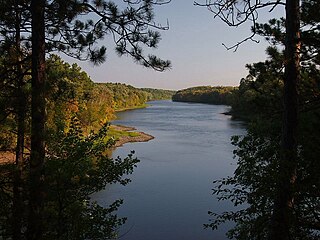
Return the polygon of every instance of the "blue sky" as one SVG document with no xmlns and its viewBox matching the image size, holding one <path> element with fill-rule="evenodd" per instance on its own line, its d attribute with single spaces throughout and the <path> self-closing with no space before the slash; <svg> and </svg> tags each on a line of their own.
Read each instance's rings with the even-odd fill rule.
<svg viewBox="0 0 320 240">
<path fill-rule="evenodd" d="M 108 49 L 107 60 L 105 63 L 99 66 L 93 66 L 89 63 L 81 62 L 79 64 L 90 76 L 93 81 L 98 82 L 119 82 L 128 84 L 138 87 L 147 87 L 167 89 L 181 89 L 194 86 L 207 85 L 217 86 L 216 85 L 234 86 L 238 85 L 241 78 L 247 75 L 245 64 L 262 61 L 266 58 L 265 51 L 267 44 L 262 38 L 259 44 L 252 42 L 247 42 L 241 45 L 236 52 L 226 50 L 222 44 L 231 45 L 241 40 L 250 34 L 250 25 L 245 25 L 238 28 L 230 28 L 218 19 L 214 19 L 212 14 L 205 8 L 197 7 L 193 5 L 194 0 L 172 0 L 170 4 L 159 6 L 155 8 L 157 22 L 165 24 L 169 21 L 170 29 L 161 33 L 162 39 L 157 50 L 151 52 L 162 58 L 171 60 L 172 64 L 172 69 L 162 73 L 136 65 L 130 57 L 119 57 L 114 53 L 112 44 L 107 44 Z M 262 22 L 272 17 L 272 15 L 262 14 L 260 18 Z"/>
</svg>

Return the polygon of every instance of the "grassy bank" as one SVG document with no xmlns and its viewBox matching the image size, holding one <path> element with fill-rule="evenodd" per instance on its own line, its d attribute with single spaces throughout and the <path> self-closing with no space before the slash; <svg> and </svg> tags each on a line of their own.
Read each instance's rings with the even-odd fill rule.
<svg viewBox="0 0 320 240">
<path fill-rule="evenodd" d="M 110 125 L 108 135 L 116 140 L 115 147 L 119 147 L 123 145 L 124 144 L 131 142 L 146 142 L 151 140 L 155 138 L 154 137 L 150 135 L 143 132 L 136 131 L 136 129 L 132 127 L 130 127 L 119 125 Z"/>
</svg>

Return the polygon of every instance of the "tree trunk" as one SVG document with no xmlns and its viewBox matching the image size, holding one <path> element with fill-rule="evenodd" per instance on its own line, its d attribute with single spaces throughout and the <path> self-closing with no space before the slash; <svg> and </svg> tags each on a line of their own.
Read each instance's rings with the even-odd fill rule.
<svg viewBox="0 0 320 240">
<path fill-rule="evenodd" d="M 24 84 L 24 78 L 20 61 L 21 61 L 21 50 L 20 46 L 21 42 L 21 34 L 20 29 L 21 15 L 19 9 L 19 0 L 14 1 L 15 13 L 15 47 L 14 51 L 16 62 L 16 78 L 17 82 L 16 101 L 16 110 L 17 132 L 16 155 L 16 159 L 15 161 L 16 167 L 14 175 L 13 188 L 13 217 L 12 221 L 13 227 L 13 240 L 18 240 L 22 239 L 21 233 L 22 233 L 23 204 L 22 195 L 22 172 L 24 157 L 25 126 L 26 106 L 26 99 L 25 94 L 23 90 Z"/>
<path fill-rule="evenodd" d="M 44 190 L 43 192 L 44 172 L 45 146 L 45 27 L 44 22 L 45 0 L 32 0 L 31 3 L 32 27 L 32 92 L 31 115 L 32 120 L 31 123 L 31 145 L 30 168 L 30 188 L 29 211 L 28 226 L 27 239 L 42 239 L 43 229 L 43 212 Z"/>
<path fill-rule="evenodd" d="M 21 235 L 22 231 L 22 227 L 23 211 L 24 211 L 22 195 L 23 189 L 22 170 L 23 172 L 24 150 L 25 128 L 25 120 L 26 100 L 23 91 L 16 91 L 21 94 L 18 98 L 19 100 L 19 105 L 17 115 L 17 136 L 16 157 L 15 164 L 16 166 L 14 174 L 13 189 L 13 204 L 12 209 L 13 207 L 13 240 L 18 240 L 22 239 Z"/>
<path fill-rule="evenodd" d="M 15 162 L 16 166 L 14 175 L 13 188 L 13 207 L 12 205 L 13 211 L 13 240 L 18 240 L 22 239 L 21 236 L 22 227 L 23 211 L 23 202 L 22 195 L 23 187 L 22 172 L 24 157 L 24 149 L 25 127 L 25 100 L 24 95 L 18 98 L 22 100 L 20 102 L 21 106 L 18 109 L 17 117 L 18 129 L 17 137 L 16 156 L 16 160 Z"/>
<path fill-rule="evenodd" d="M 285 54 L 284 94 L 283 99 L 283 104 L 284 108 L 282 130 L 282 141 L 281 145 L 282 149 L 279 166 L 278 179 L 272 219 L 271 218 L 270 240 L 287 240 L 291 239 L 290 230 L 293 226 L 294 185 L 295 185 L 297 166 L 297 141 L 298 109 L 298 99 L 297 86 L 300 76 L 300 47 L 301 43 L 300 38 L 300 17 L 299 0 L 286 0 L 286 31 Z"/>
</svg>

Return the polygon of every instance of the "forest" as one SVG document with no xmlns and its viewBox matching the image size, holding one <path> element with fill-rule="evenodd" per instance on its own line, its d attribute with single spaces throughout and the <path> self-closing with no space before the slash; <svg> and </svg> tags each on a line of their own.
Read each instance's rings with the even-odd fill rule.
<svg viewBox="0 0 320 240">
<path fill-rule="evenodd" d="M 116 118 L 116 112 L 130 109 L 146 107 L 146 101 L 165 99 L 170 99 L 174 91 L 154 89 L 138 89 L 126 84 L 114 83 L 94 83 L 87 74 L 76 64 L 69 64 L 56 55 L 51 55 L 46 61 L 46 76 L 47 84 L 46 103 L 47 107 L 46 120 L 47 161 L 45 165 L 48 177 L 45 183 L 49 196 L 46 200 L 46 210 L 50 217 L 49 222 L 53 229 L 45 229 L 50 232 L 49 238 L 58 239 L 79 239 L 83 233 L 86 237 L 88 229 L 84 233 L 78 231 L 76 226 L 83 227 L 92 215 L 97 215 L 99 223 L 106 228 L 100 234 L 112 236 L 113 232 L 113 227 L 121 225 L 125 220 L 110 214 L 117 209 L 121 202 L 117 201 L 107 209 L 102 208 L 97 205 L 86 202 L 89 195 L 103 188 L 105 184 L 117 181 L 124 185 L 130 180 L 121 178 L 122 174 L 129 174 L 138 161 L 131 154 L 121 162 L 116 158 L 113 163 L 104 152 L 114 146 L 116 140 L 124 134 L 136 135 L 133 133 L 129 133 L 109 127 L 107 123 Z M 24 162 L 21 166 L 19 178 L 19 197 L 12 190 L 16 180 L 14 174 L 16 161 L 17 135 L 17 106 L 22 102 L 17 102 L 17 92 L 20 86 L 12 85 L 9 79 L 0 83 L 1 92 L 0 96 L 1 108 L 0 156 L 1 178 L 1 203 L 7 207 L 1 209 L 0 226 L 0 235 L 6 239 L 11 239 L 14 223 L 11 221 L 17 221 L 16 216 L 12 215 L 13 209 L 18 207 L 14 201 L 17 196 L 20 201 L 27 201 L 27 179 L 25 175 L 30 148 L 30 129 L 26 126 L 30 125 L 30 110 L 28 106 L 31 100 L 31 85 L 30 78 L 25 76 L 23 87 L 23 95 L 26 106 L 24 114 Z M 24 203 L 20 202 L 18 211 L 21 227 L 26 223 L 26 212 Z M 6 76 L 7 67 L 6 58 L 1 58 L 0 67 L 2 76 Z M 56 231 L 64 231 L 59 238 Z M 66 221 L 70 221 L 71 226 L 65 225 Z M 95 237 L 99 236 L 99 232 L 94 232 Z M 81 158 L 79 154 L 88 154 Z M 88 174 L 93 176 L 86 180 Z M 62 163 L 68 160 L 68 164 Z M 86 206 L 80 206 L 85 202 Z M 55 171 L 60 172 L 57 176 Z M 80 219 L 79 213 L 83 215 Z M 77 211 L 73 213 L 69 211 Z"/>
<path fill-rule="evenodd" d="M 261 24 L 254 22 L 254 34 L 258 34 L 266 38 L 270 45 L 266 50 L 267 57 L 265 61 L 246 65 L 249 74 L 240 80 L 240 85 L 229 92 L 229 101 L 224 103 L 231 106 L 231 115 L 235 118 L 239 118 L 245 120 L 247 124 L 247 133 L 244 137 L 234 136 L 231 143 L 236 147 L 234 154 L 237 161 L 237 167 L 233 175 L 214 181 L 213 193 L 222 201 L 228 201 L 241 210 L 233 211 L 225 211 L 221 213 L 210 211 L 211 219 L 205 226 L 209 228 L 216 229 L 225 222 L 236 222 L 235 227 L 228 232 L 228 238 L 236 239 L 319 239 L 320 235 L 319 231 L 320 201 L 319 189 L 320 185 L 319 144 L 319 98 L 320 94 L 319 47 L 319 17 L 317 13 L 320 7 L 318 1 L 302 1 L 301 10 L 301 25 L 306 27 L 300 30 L 294 23 L 289 23 L 284 19 L 271 19 L 268 23 Z M 173 100 L 203 102 L 203 99 L 209 99 L 207 92 L 203 91 L 203 87 L 195 88 L 179 91 L 173 96 Z M 215 7 L 223 21 L 232 26 L 237 25 L 222 13 L 228 12 L 223 5 L 213 3 L 204 6 Z M 299 33 L 299 42 L 288 42 L 293 33 L 286 31 L 288 24 Z M 240 12 L 242 8 L 235 4 L 231 9 L 245 15 L 246 11 Z M 286 47 L 290 44 L 291 49 L 297 49 L 291 53 Z M 174 97 L 180 93 L 181 99 Z M 288 61 L 291 65 L 288 71 Z M 232 48 L 238 48 L 237 44 Z"/>
<path fill-rule="evenodd" d="M 172 97 L 173 102 L 174 101 L 183 102 L 196 102 L 200 103 L 217 104 L 230 105 L 230 103 L 235 87 L 226 87 L 220 86 L 216 87 L 204 86 L 200 86 L 198 87 L 194 87 L 177 91 Z"/>
<path fill-rule="evenodd" d="M 232 1 L 226 0 L 194 2 L 195 6 L 204 7 L 229 27 L 237 27 L 248 22 L 252 24 L 252 35 L 227 48 L 236 51 L 243 42 L 254 41 L 256 35 L 263 37 L 269 44 L 266 61 L 246 65 L 249 74 L 241 80 L 239 87 L 196 87 L 178 91 L 137 88 L 122 83 L 94 83 L 87 74 L 76 64 L 70 64 L 61 59 L 61 55 L 99 65 L 106 61 L 107 47 L 100 43 L 106 38 L 113 40 L 115 53 L 120 56 L 129 56 L 139 65 L 161 72 L 171 68 L 171 62 L 148 53 L 157 47 L 161 39 L 160 31 L 170 30 L 168 26 L 156 24 L 153 6 L 167 5 L 171 1 L 159 0 L 123 1 L 119 4 L 112 1 L 98 0 L 0 0 L 0 156 L 3 160 L 0 167 L 0 239 L 27 240 L 58 239 L 114 239 L 119 237 L 119 228 L 126 223 L 126 217 L 118 217 L 117 212 L 124 200 L 116 200 L 107 206 L 102 206 L 89 198 L 92 194 L 102 191 L 107 185 L 114 184 L 126 185 L 131 181 L 129 177 L 139 162 L 133 150 L 124 157 L 111 158 L 107 152 L 115 145 L 116 139 L 110 135 L 110 121 L 114 119 L 116 111 L 145 107 L 147 101 L 171 98 L 175 101 L 181 101 L 231 105 L 231 115 L 246 121 L 246 134 L 242 136 L 232 136 L 233 154 L 238 163 L 234 174 L 214 181 L 213 192 L 220 201 L 230 201 L 236 210 L 217 212 L 209 210 L 209 220 L 204 227 L 215 230 L 226 222 L 233 222 L 227 237 L 240 240 L 254 239 L 283 240 L 317 240 L 320 236 L 320 128 L 319 124 L 320 68 L 320 47 L 319 14 L 320 4 L 318 0 L 254 1 L 250 0 Z M 258 10 L 268 8 L 271 13 L 279 4 L 285 8 L 284 17 L 258 24 Z"/>
<path fill-rule="evenodd" d="M 108 239 L 117 237 L 118 228 L 125 222 L 125 218 L 117 216 L 116 211 L 123 201 L 118 199 L 108 206 L 102 206 L 90 200 L 90 194 L 103 190 L 107 184 L 116 183 L 125 185 L 130 181 L 128 175 L 132 172 L 139 160 L 130 151 L 127 157 L 111 159 L 106 152 L 115 145 L 115 138 L 108 136 L 109 120 L 114 118 L 114 112 L 125 109 L 144 106 L 147 100 L 164 97 L 164 93 L 154 90 L 142 90 L 121 84 L 95 84 L 76 64 L 70 65 L 52 53 L 58 52 L 82 61 L 87 60 L 97 65 L 105 60 L 106 46 L 96 46 L 97 42 L 112 31 L 118 39 L 115 51 L 120 55 L 129 55 L 139 64 L 162 72 L 170 66 L 170 62 L 142 52 L 141 44 L 151 48 L 156 48 L 160 36 L 153 26 L 152 2 L 148 1 L 133 3 L 127 3 L 125 9 L 118 9 L 116 3 L 100 1 L 56 1 L 12 0 L 1 1 L 0 18 L 0 90 L 1 155 L 3 159 L 13 154 L 14 161 L 1 163 L 0 186 L 0 235 L 2 239 Z M 129 30 L 136 35 L 134 39 L 126 34 Z M 124 22 L 117 22 L 120 17 Z M 122 28 L 125 32 L 117 31 Z"/>
<path fill-rule="evenodd" d="M 247 135 L 243 137 L 236 136 L 232 137 L 232 144 L 237 148 L 234 152 L 238 165 L 234 175 L 214 181 L 213 193 L 222 201 L 231 201 L 236 207 L 243 206 L 242 210 L 219 213 L 209 212 L 212 217 L 211 222 L 204 226 L 215 229 L 225 222 L 232 221 L 237 222 L 236 227 L 229 232 L 229 237 L 237 239 L 267 239 L 268 233 L 267 223 L 271 220 L 273 199 L 276 187 L 271 180 L 276 176 L 281 152 L 280 148 L 281 138 L 281 127 L 283 108 L 283 90 L 284 86 L 282 73 L 284 54 L 275 45 L 265 49 L 269 57 L 263 62 L 259 62 L 247 65 L 248 75 L 242 78 L 238 87 L 195 87 L 178 91 L 172 96 L 173 101 L 229 105 L 231 108 L 229 114 L 235 119 L 241 119 L 247 123 Z M 296 179 L 295 192 L 295 203 L 294 214 L 290 217 L 294 220 L 291 231 L 295 239 L 319 239 L 319 228 L 318 221 L 320 205 L 319 206 L 320 166 L 318 159 L 320 155 L 318 144 L 320 139 L 318 123 L 320 119 L 319 101 L 320 93 L 318 59 L 310 60 L 305 56 L 309 63 L 301 68 L 301 77 L 297 86 L 299 98 L 299 126 L 297 130 L 299 151 L 297 170 L 299 174 Z M 272 20 L 269 27 L 277 23 Z M 260 28 L 266 28 L 266 24 Z"/>
<path fill-rule="evenodd" d="M 47 97 L 47 116 L 46 125 L 47 131 L 54 133 L 58 131 L 64 131 L 70 123 L 71 119 L 76 118 L 82 130 L 88 133 L 92 130 L 97 130 L 106 123 L 116 118 L 115 113 L 118 111 L 145 107 L 147 101 L 166 99 L 170 99 L 174 91 L 155 89 L 141 89 L 135 88 L 129 85 L 117 83 L 94 83 L 84 71 L 76 64 L 69 64 L 56 55 L 52 55 L 46 61 L 47 69 L 46 71 L 48 92 Z M 8 95 L 8 85 L 3 85 L 1 89 L 2 90 L 1 99 L 2 105 L 1 111 L 4 117 L 1 123 L 2 130 L 0 134 L 0 151 L 8 153 L 13 153 L 15 148 L 15 126 L 14 117 L 11 112 L 14 108 L 13 104 L 8 97 L 13 98 Z M 26 86 L 26 97 L 30 102 L 30 86 Z"/>
</svg>

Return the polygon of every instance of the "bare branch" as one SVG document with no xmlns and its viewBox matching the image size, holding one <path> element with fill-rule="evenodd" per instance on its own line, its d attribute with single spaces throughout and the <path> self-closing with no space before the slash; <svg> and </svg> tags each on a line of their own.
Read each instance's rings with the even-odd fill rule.
<svg viewBox="0 0 320 240">
<path fill-rule="evenodd" d="M 227 50 L 231 50 L 233 49 L 235 53 L 237 51 L 239 46 L 245 42 L 248 41 L 252 41 L 256 43 L 258 43 L 261 41 L 254 39 L 254 37 L 256 34 L 257 33 L 252 33 L 252 35 L 247 37 L 244 39 L 231 46 L 226 46 L 223 42 L 222 44 Z"/>
<path fill-rule="evenodd" d="M 229 26 L 232 27 L 237 27 L 247 22 L 251 22 L 252 34 L 244 39 L 229 47 L 228 47 L 223 43 L 222 45 L 228 50 L 232 50 L 237 51 L 238 47 L 243 43 L 249 40 L 258 43 L 259 41 L 253 38 L 256 34 L 255 29 L 256 22 L 259 16 L 259 10 L 268 7 L 272 8 L 268 11 L 271 12 L 279 5 L 285 6 L 285 3 L 280 0 L 272 1 L 268 1 L 264 2 L 260 0 L 244 0 L 240 1 L 236 0 L 206 0 L 205 4 L 197 1 L 194 2 L 194 6 L 205 7 L 213 14 L 214 18 L 218 18 Z"/>
</svg>

